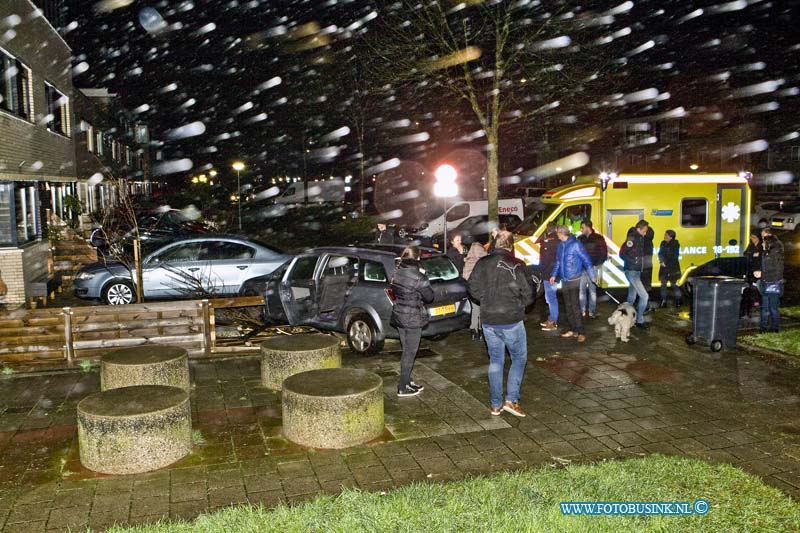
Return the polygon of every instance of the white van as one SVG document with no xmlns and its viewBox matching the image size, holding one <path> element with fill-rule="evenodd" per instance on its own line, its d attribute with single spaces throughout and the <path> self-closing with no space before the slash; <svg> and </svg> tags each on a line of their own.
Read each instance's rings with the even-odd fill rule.
<svg viewBox="0 0 800 533">
<path fill-rule="evenodd" d="M 452 205 L 448 205 L 447 212 L 432 220 L 423 225 L 414 235 L 420 237 L 431 237 L 438 234 L 443 233 L 445 216 L 447 220 L 447 227 L 448 231 L 454 230 L 459 224 L 469 217 L 488 215 L 488 201 L 484 200 L 478 200 L 474 201 L 455 201 Z M 514 215 L 522 219 L 524 218 L 524 207 L 522 198 L 515 198 L 513 199 L 500 199 L 498 202 L 498 214 Z"/>
<path fill-rule="evenodd" d="M 282 204 L 298 204 L 309 203 L 313 204 L 328 203 L 340 203 L 344 201 L 345 197 L 345 182 L 341 179 L 313 181 L 307 184 L 308 189 L 306 197 L 305 185 L 303 182 L 296 182 L 289 185 L 279 196 L 275 197 L 275 203 Z"/>
</svg>

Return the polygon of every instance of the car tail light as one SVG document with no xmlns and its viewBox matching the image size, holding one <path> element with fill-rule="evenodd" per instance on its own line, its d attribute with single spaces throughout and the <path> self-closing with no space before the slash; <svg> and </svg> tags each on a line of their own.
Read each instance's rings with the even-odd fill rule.
<svg viewBox="0 0 800 533">
<path fill-rule="evenodd" d="M 387 296 L 391 302 L 395 302 L 396 299 L 395 296 L 394 292 L 392 288 L 387 288 L 386 287 L 385 292 Z"/>
</svg>

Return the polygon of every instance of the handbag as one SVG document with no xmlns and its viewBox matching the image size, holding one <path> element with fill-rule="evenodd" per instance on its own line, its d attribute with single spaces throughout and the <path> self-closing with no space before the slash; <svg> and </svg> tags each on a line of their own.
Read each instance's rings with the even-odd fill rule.
<svg viewBox="0 0 800 533">
<path fill-rule="evenodd" d="M 762 294 L 766 295 L 779 296 L 783 296 L 783 285 L 784 280 L 779 281 L 771 282 L 762 281 Z"/>
</svg>

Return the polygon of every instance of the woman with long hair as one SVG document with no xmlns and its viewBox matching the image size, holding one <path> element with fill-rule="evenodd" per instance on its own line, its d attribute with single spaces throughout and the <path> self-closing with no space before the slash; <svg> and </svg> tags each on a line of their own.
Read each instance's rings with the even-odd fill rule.
<svg viewBox="0 0 800 533">
<path fill-rule="evenodd" d="M 398 397 L 418 395 L 424 389 L 412 381 L 411 374 L 420 343 L 422 330 L 428 323 L 429 317 L 426 305 L 434 300 L 434 291 L 420 263 L 420 249 L 415 246 L 409 246 L 403 250 L 395 270 L 391 285 L 395 300 L 390 322 L 398 330 L 402 349 L 400 376 L 398 387 Z"/>
<path fill-rule="evenodd" d="M 483 245 L 478 242 L 473 242 L 469 250 L 465 261 L 463 273 L 463 279 L 468 280 L 478 260 L 488 255 L 486 250 Z M 473 301 L 471 304 L 471 324 L 470 326 L 472 338 L 474 340 L 483 338 L 480 319 L 480 308 L 479 304 Z"/>
</svg>

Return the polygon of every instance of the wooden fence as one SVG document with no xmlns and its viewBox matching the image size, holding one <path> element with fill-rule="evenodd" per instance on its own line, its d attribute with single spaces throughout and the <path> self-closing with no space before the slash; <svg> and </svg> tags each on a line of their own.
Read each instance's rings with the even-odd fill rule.
<svg viewBox="0 0 800 533">
<path fill-rule="evenodd" d="M 66 307 L 59 309 L 22 310 L 0 315 L 0 362 L 27 363 L 64 362 L 68 367 L 77 360 L 97 357 L 114 348 L 148 344 L 166 344 L 185 347 L 192 356 L 258 350 L 250 347 L 238 346 L 216 347 L 215 309 L 263 305 L 263 297 L 238 297 L 206 300 L 149 303 L 121 306 Z"/>
</svg>

